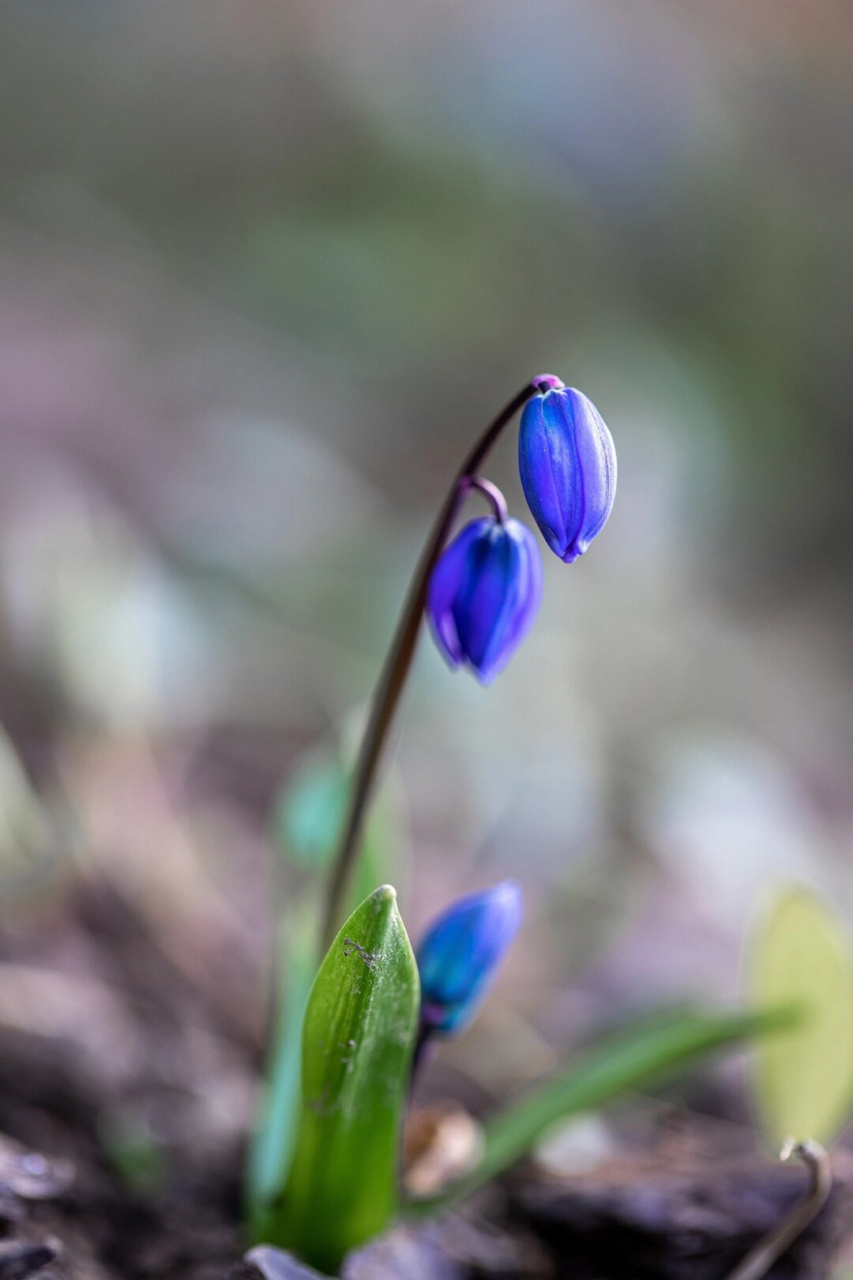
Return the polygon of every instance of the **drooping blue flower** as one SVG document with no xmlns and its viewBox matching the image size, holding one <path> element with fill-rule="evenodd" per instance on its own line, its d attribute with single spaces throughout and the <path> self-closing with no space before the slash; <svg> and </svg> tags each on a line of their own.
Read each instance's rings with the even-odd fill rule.
<svg viewBox="0 0 853 1280">
<path fill-rule="evenodd" d="M 506 880 L 488 890 L 459 899 L 430 928 L 416 952 L 421 984 L 421 1024 L 426 1032 L 445 1034 L 458 1032 L 469 1022 L 491 985 L 522 920 L 523 900 L 520 886 L 514 880 Z"/>
<path fill-rule="evenodd" d="M 452 666 L 468 665 L 485 685 L 501 671 L 530 628 L 540 604 L 542 591 L 542 564 L 536 540 L 528 528 L 512 518 L 502 522 L 492 517 L 482 517 L 467 524 L 443 553 L 432 573 L 427 609 L 437 643 Z"/>
<path fill-rule="evenodd" d="M 546 390 L 530 398 L 522 413 L 519 436 L 519 460 L 522 485 L 530 509 L 548 545 L 565 563 L 570 563 L 584 553 L 606 523 L 614 501 L 617 477 L 616 452 L 610 432 L 592 402 L 576 389 L 563 387 Z"/>
</svg>

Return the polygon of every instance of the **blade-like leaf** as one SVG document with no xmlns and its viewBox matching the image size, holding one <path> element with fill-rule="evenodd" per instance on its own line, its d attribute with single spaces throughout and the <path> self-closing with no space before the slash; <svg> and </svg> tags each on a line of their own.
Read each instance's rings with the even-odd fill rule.
<svg viewBox="0 0 853 1280">
<path fill-rule="evenodd" d="M 447 1207 L 472 1193 L 530 1151 L 543 1134 L 556 1123 L 579 1113 L 599 1108 L 623 1094 L 641 1089 L 680 1069 L 689 1067 L 714 1051 L 754 1035 L 789 1024 L 791 1013 L 751 1014 L 747 1013 L 709 1014 L 689 1010 L 651 1018 L 611 1036 L 490 1119 L 485 1123 L 483 1155 L 476 1168 L 436 1199 L 412 1203 L 408 1210 L 418 1216 Z"/>
<path fill-rule="evenodd" d="M 397 908 L 395 890 L 386 885 L 371 894 L 346 922 L 326 956 L 312 988 L 303 1027 L 302 1101 L 296 1150 L 272 1241 L 292 1250 L 312 1265 L 333 1272 L 345 1253 L 386 1227 L 396 1209 L 399 1137 L 408 1088 L 411 1059 L 418 1018 L 419 984 L 414 956 Z"/>
<path fill-rule="evenodd" d="M 761 1127 L 766 1137 L 776 1148 L 790 1137 L 797 1141 L 815 1140 L 826 1146 L 848 1122 L 853 1106 L 853 958 L 846 932 L 834 913 L 804 888 L 792 887 L 781 892 L 759 919 L 746 960 L 750 999 L 763 1007 L 783 1002 L 800 1007 L 803 1016 L 794 1028 L 760 1046 L 755 1061 L 754 1086 Z"/>
<path fill-rule="evenodd" d="M 255 1241 L 267 1238 L 272 1207 L 284 1185 L 296 1139 L 299 1112 L 302 1030 L 306 1008 L 318 965 L 320 910 L 317 895 L 308 890 L 285 912 L 281 926 L 278 953 L 279 975 L 275 990 L 276 1007 L 264 1091 L 249 1152 L 246 1183 L 246 1206 L 250 1235 Z"/>
</svg>

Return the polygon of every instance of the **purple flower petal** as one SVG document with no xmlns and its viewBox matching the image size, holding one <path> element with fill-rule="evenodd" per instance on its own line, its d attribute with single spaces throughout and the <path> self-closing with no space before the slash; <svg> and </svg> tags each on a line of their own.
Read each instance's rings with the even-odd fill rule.
<svg viewBox="0 0 853 1280">
<path fill-rule="evenodd" d="M 529 507 L 547 543 L 560 558 L 570 563 L 583 554 L 605 524 L 613 505 L 617 476 L 616 452 L 610 433 L 593 403 L 574 388 L 557 388 L 532 397 L 527 403 L 522 414 L 519 436 L 519 462 L 522 484 Z"/>
<path fill-rule="evenodd" d="M 429 588 L 427 608 L 437 642 L 452 667 L 460 666 L 464 658 L 453 610 L 454 603 L 467 578 L 469 547 L 480 535 L 479 522 L 471 522 L 443 553 L 432 573 Z"/>
<path fill-rule="evenodd" d="M 472 1017 L 492 983 L 522 920 L 524 899 L 516 881 L 507 880 L 490 889 L 458 900 L 430 928 L 417 951 L 422 993 L 422 1019 L 430 1030 L 446 1033 L 459 1031 Z"/>
<path fill-rule="evenodd" d="M 538 547 L 530 531 L 514 519 L 502 524 L 489 516 L 470 522 L 444 552 L 433 573 L 428 596 L 428 613 L 437 642 L 451 666 L 468 665 L 485 685 L 501 671 L 530 628 L 541 601 L 542 570 Z"/>
</svg>

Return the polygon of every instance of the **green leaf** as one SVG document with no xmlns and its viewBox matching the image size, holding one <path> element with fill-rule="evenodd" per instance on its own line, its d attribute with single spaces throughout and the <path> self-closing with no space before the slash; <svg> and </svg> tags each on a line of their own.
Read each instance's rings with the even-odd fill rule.
<svg viewBox="0 0 853 1280">
<path fill-rule="evenodd" d="M 814 1140 L 827 1146 L 848 1122 L 853 1104 L 853 959 L 846 931 L 835 914 L 807 890 L 793 886 L 779 893 L 758 921 L 747 956 L 747 977 L 751 999 L 761 1006 L 783 1003 L 797 1006 L 803 1013 L 796 1026 L 758 1048 L 754 1076 L 754 1087 L 761 1128 L 769 1142 L 777 1147 L 789 1138 L 799 1141 Z"/>
<path fill-rule="evenodd" d="M 306 757 L 281 789 L 273 803 L 271 821 L 273 841 L 297 870 L 323 876 L 333 860 L 343 826 L 350 796 L 351 776 L 337 752 L 324 748 Z M 393 876 L 398 883 L 407 847 L 399 791 L 392 778 L 386 780 L 367 817 L 350 898 L 353 910 L 376 884 Z"/>
<path fill-rule="evenodd" d="M 790 1013 L 751 1014 L 747 1013 L 711 1014 L 685 1010 L 644 1020 L 607 1038 L 578 1061 L 572 1061 L 559 1072 L 492 1117 L 485 1123 L 483 1155 L 476 1168 L 436 1199 L 413 1202 L 408 1211 L 418 1216 L 445 1208 L 465 1198 L 526 1154 L 553 1125 L 574 1115 L 599 1108 L 623 1094 L 646 1087 L 677 1070 L 687 1068 L 713 1052 L 754 1035 L 789 1024 Z"/>
<path fill-rule="evenodd" d="M 302 1026 L 311 987 L 317 972 L 321 911 L 327 868 L 335 852 L 349 797 L 350 778 L 337 753 L 324 748 L 306 757 L 273 802 L 270 833 L 291 867 L 299 873 L 278 907 L 280 921 L 274 996 L 275 1014 L 263 1096 L 249 1152 L 246 1186 L 246 1206 L 252 1239 L 267 1239 L 270 1211 L 287 1178 L 298 1124 L 302 1046 Z M 377 883 L 400 874 L 407 844 L 403 832 L 402 807 L 395 787 L 386 785 L 369 815 L 349 899 L 352 911 Z"/>
<path fill-rule="evenodd" d="M 345 923 L 324 960 L 311 991 L 303 1029 L 302 1100 L 297 1143 L 282 1207 L 271 1240 L 295 1252 L 312 1265 L 333 1273 L 346 1252 L 386 1228 L 396 1210 L 400 1131 L 408 1092 L 411 1059 L 419 1011 L 419 982 L 414 956 L 390 886 L 383 886 L 370 895 Z"/>
<path fill-rule="evenodd" d="M 323 751 L 306 759 L 282 788 L 274 802 L 272 817 L 273 830 L 277 843 L 297 867 L 308 870 L 322 870 L 329 864 L 341 829 L 348 795 L 348 777 L 336 756 Z"/>
<path fill-rule="evenodd" d="M 284 1184 L 295 1144 L 299 1113 L 302 1031 L 307 1003 L 317 971 L 319 945 L 320 905 L 317 894 L 306 893 L 288 908 L 281 923 L 278 956 L 279 975 L 276 991 L 276 1006 L 263 1095 L 249 1152 L 246 1185 L 246 1206 L 251 1238 L 258 1241 L 267 1238 L 272 1207 Z"/>
</svg>

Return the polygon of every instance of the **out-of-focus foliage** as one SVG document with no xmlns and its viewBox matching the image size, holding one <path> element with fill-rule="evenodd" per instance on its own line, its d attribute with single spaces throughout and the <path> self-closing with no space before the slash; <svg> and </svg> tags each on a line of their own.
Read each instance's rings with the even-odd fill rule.
<svg viewBox="0 0 853 1280">
<path fill-rule="evenodd" d="M 307 761 L 277 798 L 273 816 L 275 835 L 282 848 L 299 868 L 321 872 L 328 868 L 341 832 L 349 790 L 349 776 L 336 759 L 325 759 Z"/>
<path fill-rule="evenodd" d="M 274 800 L 271 813 L 272 839 L 295 870 L 318 877 L 318 883 L 323 883 L 342 833 L 351 784 L 351 769 L 344 764 L 340 752 L 322 749 L 312 752 L 289 773 Z M 370 813 L 362 841 L 356 879 L 351 895 L 353 907 L 363 900 L 377 883 L 406 881 L 409 842 L 404 821 L 404 808 L 399 785 L 392 776 Z"/>
<path fill-rule="evenodd" d="M 784 1006 L 768 1006 L 764 1013 L 721 1013 L 686 1009 L 649 1017 L 636 1025 L 620 1029 L 600 1044 L 564 1064 L 544 1081 L 486 1121 L 482 1155 L 474 1168 L 441 1196 L 410 1205 L 415 1216 L 439 1211 L 461 1200 L 502 1174 L 559 1123 L 575 1115 L 595 1112 L 625 1094 L 645 1089 L 678 1071 L 694 1066 L 710 1055 L 745 1040 L 773 1040 L 791 1019 Z"/>
<path fill-rule="evenodd" d="M 760 1007 L 787 1005 L 801 1012 L 793 1028 L 757 1046 L 755 1061 L 755 1094 L 761 1127 L 770 1143 L 778 1147 L 785 1141 L 830 1143 L 850 1119 L 853 1108 L 853 950 L 841 920 L 813 894 L 798 886 L 778 893 L 757 924 L 747 957 L 749 997 Z"/>
</svg>

